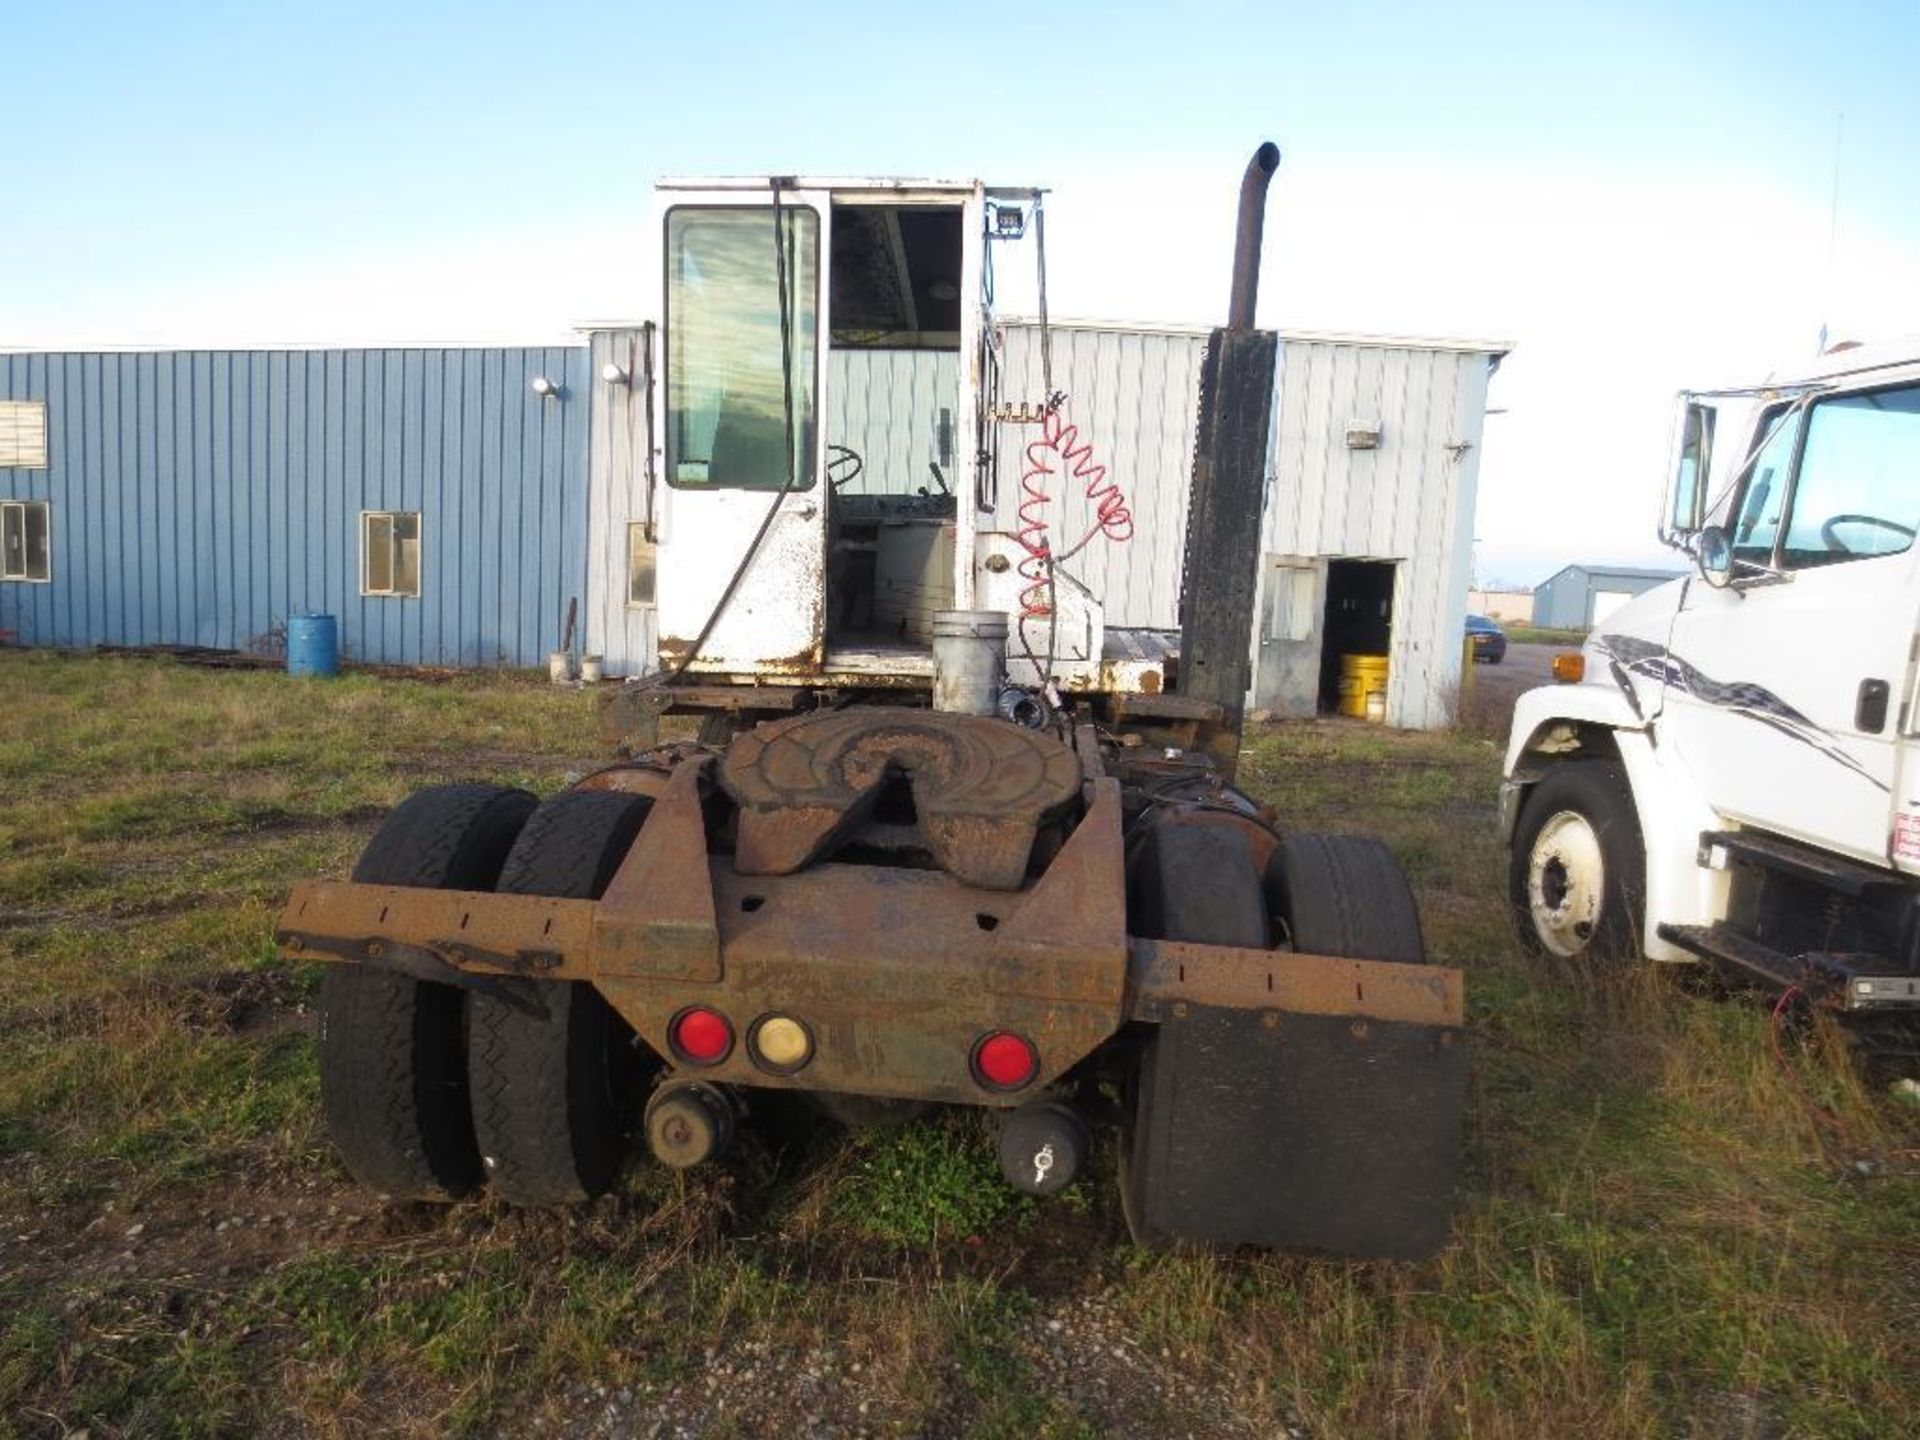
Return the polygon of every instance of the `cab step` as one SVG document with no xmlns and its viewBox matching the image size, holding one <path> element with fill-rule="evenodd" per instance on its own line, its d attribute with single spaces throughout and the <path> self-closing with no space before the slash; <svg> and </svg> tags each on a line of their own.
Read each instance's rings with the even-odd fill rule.
<svg viewBox="0 0 1920 1440">
<path fill-rule="evenodd" d="M 1920 1010 L 1920 974 L 1889 971 L 1884 956 L 1831 951 L 1790 955 L 1719 924 L 1704 926 L 1662 924 L 1657 931 L 1661 938 L 1707 960 L 1728 967 L 1777 988 L 1797 987 L 1817 1002 L 1848 1013 Z"/>
</svg>

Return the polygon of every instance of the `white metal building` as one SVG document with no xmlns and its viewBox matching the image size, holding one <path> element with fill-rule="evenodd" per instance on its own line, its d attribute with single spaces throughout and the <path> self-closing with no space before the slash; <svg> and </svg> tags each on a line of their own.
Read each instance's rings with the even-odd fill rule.
<svg viewBox="0 0 1920 1440">
<path fill-rule="evenodd" d="M 1255 633 L 1254 708 L 1285 716 L 1311 715 L 1334 707 L 1342 653 L 1388 654 L 1387 722 L 1428 729 L 1448 723 L 1459 677 L 1478 465 L 1489 378 L 1509 346 L 1497 342 L 1282 332 Z M 1095 542 L 1077 564 L 1078 576 L 1105 601 L 1110 625 L 1177 627 L 1198 381 L 1207 334 L 1203 330 L 1054 324 L 1051 336 L 1053 385 L 1068 393 L 1068 412 L 1131 498 L 1137 533 L 1125 546 Z M 1041 395 L 1038 329 L 1019 325 L 1006 331 L 1006 396 Z M 1068 491 L 1058 496 L 1059 533 L 1071 544 L 1091 523 L 1084 496 Z M 1018 495 L 1020 448 L 1003 430 L 999 455 L 1002 505 Z"/>
<path fill-rule="evenodd" d="M 1491 342 L 1283 333 L 1268 480 L 1261 596 L 1255 624 L 1255 708 L 1304 716 L 1331 708 L 1342 652 L 1388 654 L 1387 723 L 1412 728 L 1446 724 L 1459 674 L 1478 458 L 1488 378 L 1509 346 Z M 1050 328 L 1052 386 L 1067 393 L 1067 415 L 1128 497 L 1135 534 L 1125 545 L 1096 539 L 1068 567 L 1103 602 L 1109 627 L 1176 629 L 1204 329 L 1055 322 Z M 604 654 L 609 674 L 643 674 L 655 661 L 650 528 L 657 461 L 646 444 L 651 327 L 630 325 L 590 331 L 594 399 L 589 460 L 587 646 Z M 871 474 L 933 474 L 961 485 L 971 444 L 934 397 L 953 394 L 957 356 L 938 352 L 834 352 L 829 380 L 826 440 L 860 450 Z M 1038 326 L 1016 322 L 1002 327 L 1000 402 L 1038 407 L 1046 395 Z M 998 518 L 1015 529 L 1027 426 L 995 426 Z M 1084 487 L 1055 481 L 1049 511 L 1058 550 L 1078 540 L 1093 522 Z M 858 476 L 836 493 L 860 493 Z"/>
</svg>

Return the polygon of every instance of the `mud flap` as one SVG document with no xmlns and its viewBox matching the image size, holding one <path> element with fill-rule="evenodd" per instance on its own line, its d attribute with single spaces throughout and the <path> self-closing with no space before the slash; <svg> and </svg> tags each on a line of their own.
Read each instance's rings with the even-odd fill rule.
<svg viewBox="0 0 1920 1440">
<path fill-rule="evenodd" d="M 1420 1259 L 1439 1251 L 1448 1238 L 1461 1144 L 1465 1089 L 1464 1043 L 1457 1026 L 1188 1004 L 1163 1019 L 1141 1055 L 1129 1174 L 1129 1207 L 1137 1229 L 1152 1239 L 1313 1249 L 1364 1258 Z"/>
</svg>

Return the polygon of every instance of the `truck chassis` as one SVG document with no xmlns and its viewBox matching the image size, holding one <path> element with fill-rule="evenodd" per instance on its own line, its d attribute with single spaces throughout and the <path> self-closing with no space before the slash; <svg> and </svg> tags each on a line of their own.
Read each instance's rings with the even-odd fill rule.
<svg viewBox="0 0 1920 1440">
<path fill-rule="evenodd" d="M 1465 1081 L 1461 974 L 1424 963 L 1410 893 L 1384 846 L 1348 837 L 1284 836 L 1197 754 L 1117 743 L 1088 724 L 1059 734 L 943 711 L 866 707 L 779 719 L 716 747 L 682 743 L 603 769 L 535 810 L 522 792 L 473 787 L 421 792 L 394 813 L 349 882 L 306 882 L 291 895 L 276 936 L 284 956 L 334 962 L 323 988 L 322 1070 L 330 1126 L 351 1170 L 378 1189 L 448 1199 L 489 1181 L 510 1201 L 560 1204 L 611 1186 L 638 1130 L 659 1160 L 680 1167 L 718 1158 L 756 1090 L 980 1106 L 1003 1113 L 1002 1162 L 1011 1183 L 1049 1194 L 1082 1173 L 1096 1128 L 1118 1127 L 1123 1208 L 1135 1239 L 1304 1247 L 1361 1255 L 1421 1256 L 1445 1243 L 1454 1188 Z M 465 856 L 438 870 L 419 856 Z"/>
</svg>

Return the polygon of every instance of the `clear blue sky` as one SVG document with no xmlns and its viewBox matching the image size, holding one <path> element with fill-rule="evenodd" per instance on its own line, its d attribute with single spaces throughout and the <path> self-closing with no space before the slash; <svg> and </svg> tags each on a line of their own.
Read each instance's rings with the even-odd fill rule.
<svg viewBox="0 0 1920 1440">
<path fill-rule="evenodd" d="M 1597 323 L 1554 304 L 1554 287 L 1604 292 L 1609 241 L 1589 243 L 1591 216 L 1557 233 L 1534 212 L 1619 194 L 1635 239 L 1716 237 L 1706 249 L 1674 253 L 1725 306 L 1768 303 L 1745 270 L 1719 276 L 1718 257 L 1755 245 L 1806 281 L 1757 343 L 1809 342 L 1830 301 L 1824 241 L 1837 112 L 1846 112 L 1841 228 L 1895 280 L 1920 249 L 1920 4 L 1827 3 L 1767 13 L 1755 5 L 1050 5 L 54 4 L 0 0 L 7 185 L 0 234 L 0 344 L 153 338 L 154 316 L 217 309 L 229 289 L 247 313 L 285 307 L 274 330 L 288 339 L 327 328 L 301 295 L 390 254 L 458 256 L 508 234 L 577 264 L 565 236 L 627 237 L 642 221 L 655 174 L 769 171 L 953 174 L 1054 184 L 1067 218 L 1079 178 L 1102 197 L 1056 264 L 1087 255 L 1085 283 L 1059 278 L 1076 314 L 1182 319 L 1225 285 L 1219 224 L 1182 229 L 1183 175 L 1223 210 L 1250 145 L 1270 135 L 1288 154 L 1275 212 L 1283 236 L 1263 300 L 1262 321 L 1500 334 L 1518 341 L 1511 404 L 1564 428 L 1588 379 L 1553 367 Z M 562 304 L 633 314 L 644 289 L 636 274 L 631 295 L 533 285 L 514 312 L 555 330 L 583 317 Z M 1376 272 L 1311 259 L 1351 247 L 1304 237 L 1290 273 L 1287 228 L 1312 201 L 1316 224 L 1368 228 Z M 1544 482 L 1545 438 L 1504 457 L 1489 431 L 1489 491 L 1507 511 Z M 1852 300 L 1854 327 L 1920 330 L 1914 277 Z M 1620 307 L 1620 348 L 1729 311 Z M 1622 507 L 1615 545 L 1651 529 L 1651 507 Z M 431 266 L 384 305 L 405 334 L 408 289 L 431 290 Z M 1801 217 L 1790 246 L 1764 229 L 1785 212 Z M 1525 248 L 1469 274 L 1459 256 Z M 1683 348 L 1702 363 L 1732 362 L 1696 340 Z M 1122 180 L 1135 172 L 1154 186 L 1129 202 Z M 1662 387 L 1725 376 L 1661 374 Z"/>
</svg>

